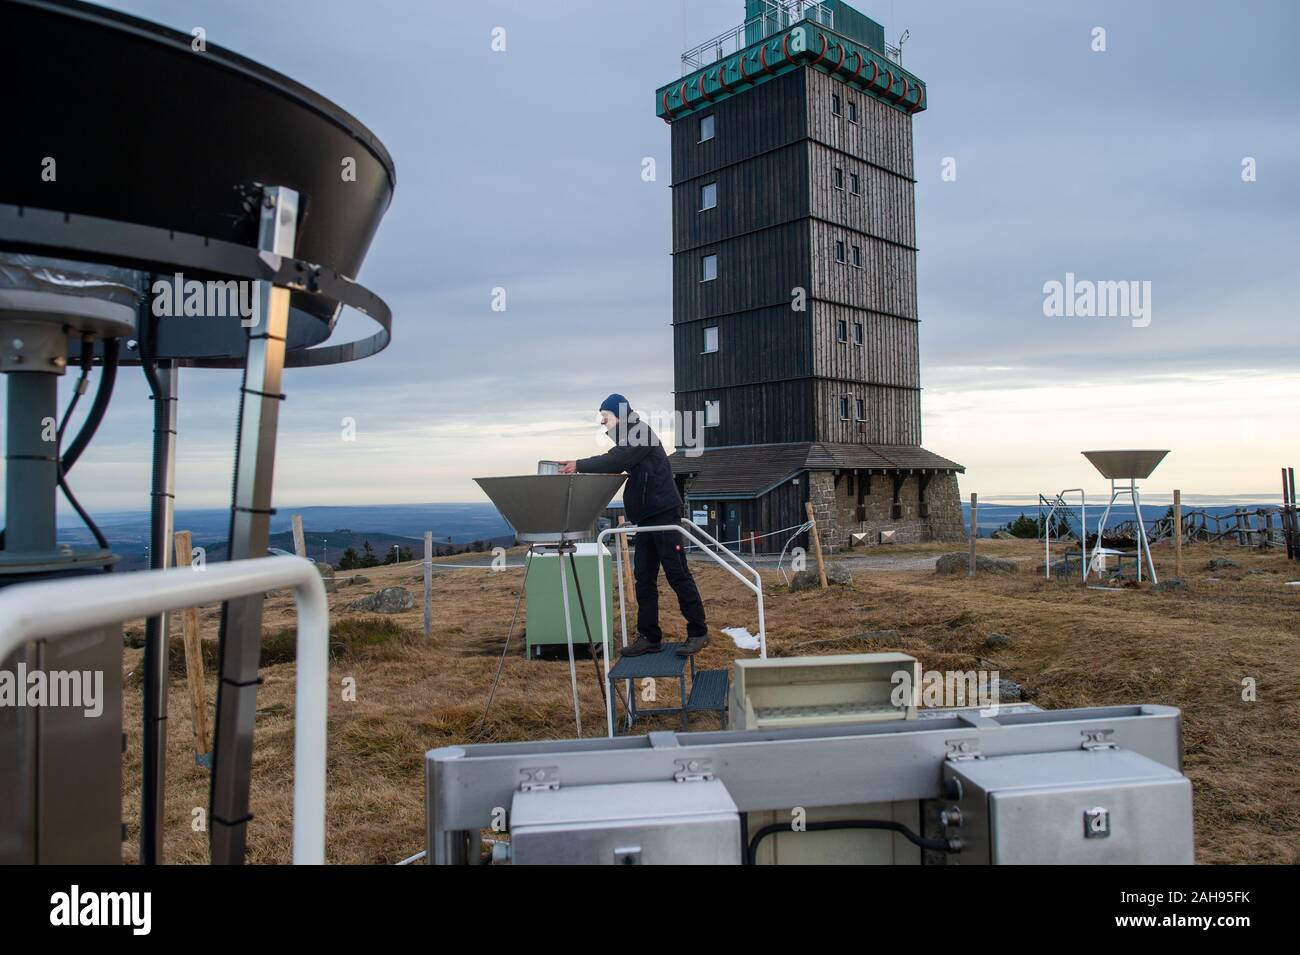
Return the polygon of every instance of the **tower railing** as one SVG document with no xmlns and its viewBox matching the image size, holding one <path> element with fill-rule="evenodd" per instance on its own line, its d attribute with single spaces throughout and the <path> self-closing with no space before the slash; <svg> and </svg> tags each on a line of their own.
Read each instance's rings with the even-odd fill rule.
<svg viewBox="0 0 1300 955">
<path fill-rule="evenodd" d="M 812 0 L 766 0 L 763 12 L 732 28 L 684 52 L 681 58 L 682 76 L 718 61 L 806 19 L 833 29 L 833 12 L 826 4 Z"/>
</svg>

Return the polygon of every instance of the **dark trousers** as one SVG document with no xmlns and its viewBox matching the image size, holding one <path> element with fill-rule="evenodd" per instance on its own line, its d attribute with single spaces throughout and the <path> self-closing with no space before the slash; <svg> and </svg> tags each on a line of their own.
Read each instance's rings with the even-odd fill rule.
<svg viewBox="0 0 1300 955">
<path fill-rule="evenodd" d="M 685 549 L 686 538 L 674 532 L 659 531 L 637 533 L 633 565 L 638 606 L 637 631 L 651 642 L 661 642 L 663 634 L 659 625 L 657 580 L 660 566 L 677 597 L 680 611 L 687 622 L 687 637 L 708 635 L 704 608 L 698 589 L 688 566 Z M 643 526 L 679 524 L 680 516 L 675 510 L 640 520 Z"/>
</svg>

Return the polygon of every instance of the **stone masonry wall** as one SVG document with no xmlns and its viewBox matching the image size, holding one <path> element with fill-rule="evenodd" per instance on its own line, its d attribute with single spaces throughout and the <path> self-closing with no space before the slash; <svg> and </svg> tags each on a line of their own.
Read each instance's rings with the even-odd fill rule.
<svg viewBox="0 0 1300 955">
<path fill-rule="evenodd" d="M 893 481 L 892 476 L 876 474 L 871 479 L 871 493 L 864 496 L 865 520 L 858 521 L 856 490 L 850 495 L 850 480 L 842 474 L 837 488 L 832 471 L 816 471 L 809 474 L 809 493 L 823 547 L 841 552 L 849 547 L 851 533 L 867 532 L 867 546 L 878 544 L 880 530 L 895 530 L 895 541 L 909 543 L 937 540 L 964 540 L 966 536 L 956 474 L 938 474 L 931 479 L 926 490 L 928 517 L 920 517 L 919 486 L 917 475 L 906 476 L 900 491 L 902 518 L 892 519 Z"/>
</svg>

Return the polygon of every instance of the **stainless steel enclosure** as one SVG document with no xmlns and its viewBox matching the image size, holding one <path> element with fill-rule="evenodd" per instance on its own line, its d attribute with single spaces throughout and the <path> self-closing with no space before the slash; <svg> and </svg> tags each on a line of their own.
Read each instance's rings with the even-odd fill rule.
<svg viewBox="0 0 1300 955">
<path fill-rule="evenodd" d="M 722 784 L 715 780 L 698 780 L 687 784 L 670 781 L 570 787 L 554 789 L 534 788 L 514 794 L 511 810 L 511 860 L 513 864 L 737 864 L 741 857 L 741 826 L 736 807 Z"/>
<path fill-rule="evenodd" d="M 103 674 L 99 698 L 102 709 L 95 716 L 76 706 L 0 705 L 0 860 L 0 864 L 116 864 L 121 862 L 122 718 L 122 632 L 119 624 L 91 630 L 57 641 L 35 640 L 0 662 L 0 669 L 15 676 L 20 672 Z"/>
<path fill-rule="evenodd" d="M 1193 864 L 1191 784 L 1180 772 L 1134 752 L 1103 747 L 1067 752 L 1000 757 L 951 763 L 945 767 L 945 779 L 958 781 L 961 793 L 957 814 L 950 814 L 950 833 L 959 833 L 967 848 L 954 860 L 961 864 Z"/>
<path fill-rule="evenodd" d="M 1173 707 L 1140 705 L 984 716 L 964 710 L 949 717 L 828 727 L 680 734 L 660 731 L 646 736 L 552 742 L 491 744 L 435 749 L 426 754 L 427 849 L 431 865 L 476 861 L 481 829 L 490 827 L 542 771 L 548 784 L 561 790 L 623 783 L 716 780 L 724 785 L 739 813 L 913 800 L 923 803 L 927 837 L 944 837 L 938 815 L 960 807 L 953 791 L 945 788 L 946 771 L 1000 757 L 1085 752 L 1102 745 L 1135 754 L 1170 771 L 1170 778 L 1181 778 L 1180 712 Z M 1066 785 L 1079 780 L 1045 761 L 1041 783 Z M 1190 846 L 1190 816 L 1170 827 L 1177 839 Z M 927 851 L 926 862 L 947 861 Z"/>
</svg>

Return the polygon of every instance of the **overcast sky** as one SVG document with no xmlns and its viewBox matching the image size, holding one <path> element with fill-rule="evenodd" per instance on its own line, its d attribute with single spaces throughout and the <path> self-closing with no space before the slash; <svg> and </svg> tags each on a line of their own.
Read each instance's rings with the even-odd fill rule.
<svg viewBox="0 0 1300 955">
<path fill-rule="evenodd" d="M 915 118 L 924 446 L 966 465 L 961 491 L 992 497 L 1104 484 L 1078 452 L 1088 447 L 1168 447 L 1173 451 L 1146 486 L 1151 493 L 1275 495 L 1279 465 L 1300 465 L 1296 309 L 1300 296 L 1300 58 L 1300 4 L 1285 2 L 879 2 L 858 4 L 895 42 L 905 28 L 904 65 L 928 83 L 928 109 Z M 743 0 L 417 2 L 413 0 L 119 0 L 111 5 L 185 31 L 201 25 L 209 39 L 291 76 L 353 112 L 383 140 L 397 162 L 397 191 L 359 278 L 393 307 L 394 346 L 362 363 L 287 372 L 275 490 L 276 505 L 482 500 L 472 476 L 532 472 L 539 458 L 573 458 L 603 449 L 593 411 L 608 391 L 622 391 L 638 408 L 672 408 L 669 128 L 654 115 L 654 88 L 678 77 L 680 52 L 743 20 Z M 228 503 L 237 372 L 182 371 L 177 506 Z M 147 508 L 150 415 L 141 373 L 128 369 L 103 429 L 71 479 L 83 502 L 101 510 Z M 1150 319 L 1044 316 L 1044 282 L 1078 279 L 1151 282 Z M 658 161 L 658 181 L 642 181 L 643 157 Z M 490 309 L 493 287 L 506 289 L 507 311 Z M 342 418 L 356 419 L 357 440 L 342 440 Z M 506 52 L 490 49 L 495 27 L 505 28 Z M 340 327 L 351 338 L 367 331 L 359 318 Z M 1245 158 L 1254 159 L 1257 180 L 1242 181 Z M 1096 27 L 1105 29 L 1105 52 L 1093 51 Z"/>
</svg>

